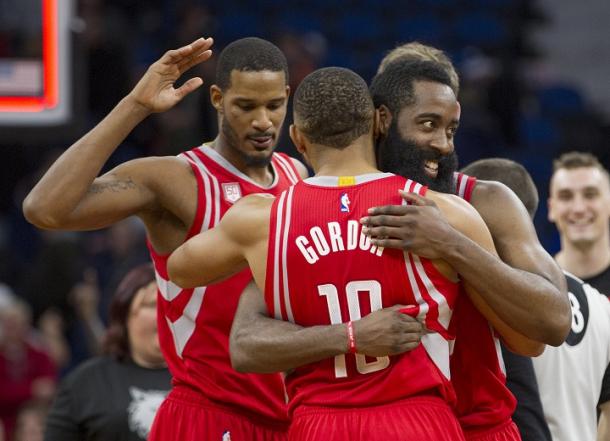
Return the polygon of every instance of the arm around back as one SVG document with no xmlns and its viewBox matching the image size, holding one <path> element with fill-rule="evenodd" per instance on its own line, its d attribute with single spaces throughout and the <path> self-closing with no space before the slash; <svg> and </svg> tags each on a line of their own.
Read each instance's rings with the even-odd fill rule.
<svg viewBox="0 0 610 441">
<path fill-rule="evenodd" d="M 572 319 L 565 278 L 561 270 L 553 259 L 540 244 L 530 217 L 522 203 L 510 189 L 501 183 L 488 181 L 480 181 L 475 188 L 471 202 L 490 229 L 498 255 L 505 264 L 502 272 L 491 272 L 489 278 L 477 285 L 477 289 L 489 291 L 493 289 L 505 293 L 510 293 L 501 311 L 503 319 L 507 321 L 510 316 L 514 322 L 510 326 L 537 340 L 556 346 L 563 343 L 570 329 Z"/>
<path fill-rule="evenodd" d="M 438 193 L 434 193 L 429 196 L 437 204 L 439 208 L 445 215 L 450 225 L 463 235 L 463 239 L 459 241 L 455 248 L 459 254 L 461 247 L 475 245 L 482 248 L 493 259 L 500 261 L 495 254 L 495 247 L 489 231 L 483 220 L 473 207 L 458 197 L 451 195 L 442 195 Z M 488 297 L 484 297 L 480 292 L 477 285 L 470 279 L 463 278 L 463 283 L 465 290 L 474 304 L 502 337 L 508 348 L 521 355 L 530 356 L 540 355 L 544 350 L 544 344 L 529 338 L 517 331 L 503 320 L 498 311 L 498 307 Z M 455 268 L 462 275 L 460 268 Z"/>
</svg>

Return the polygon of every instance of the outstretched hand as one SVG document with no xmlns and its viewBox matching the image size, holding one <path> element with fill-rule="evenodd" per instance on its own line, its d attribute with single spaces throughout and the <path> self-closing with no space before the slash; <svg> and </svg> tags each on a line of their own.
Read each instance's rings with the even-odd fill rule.
<svg viewBox="0 0 610 441">
<path fill-rule="evenodd" d="M 201 38 L 188 45 L 177 49 L 167 51 L 160 59 L 151 65 L 129 95 L 149 112 L 162 112 L 170 109 L 185 97 L 203 84 L 202 78 L 195 77 L 188 80 L 178 88 L 174 87 L 175 82 L 181 77 L 184 72 L 210 58 L 212 54 L 210 48 L 214 42 L 212 38 Z"/>
<path fill-rule="evenodd" d="M 430 199 L 414 193 L 410 193 L 400 190 L 401 197 L 410 205 L 389 205 L 372 208 L 368 210 L 369 215 L 359 220 L 363 226 L 362 232 L 371 238 L 373 244 L 380 247 L 402 249 L 426 258 L 433 259 L 442 258 L 444 244 L 455 230 L 450 226 L 435 202 Z"/>
</svg>

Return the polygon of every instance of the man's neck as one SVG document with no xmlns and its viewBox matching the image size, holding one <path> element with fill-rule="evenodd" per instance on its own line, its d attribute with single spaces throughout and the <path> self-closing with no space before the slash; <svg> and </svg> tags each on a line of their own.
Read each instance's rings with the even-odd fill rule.
<svg viewBox="0 0 610 441">
<path fill-rule="evenodd" d="M 252 166 L 247 164 L 243 155 L 238 152 L 236 147 L 230 146 L 225 138 L 220 134 L 208 145 L 241 172 L 258 184 L 264 187 L 270 186 L 275 177 L 274 174 L 273 169 L 270 164 L 257 166 Z"/>
<path fill-rule="evenodd" d="M 562 242 L 562 249 L 555 257 L 560 267 L 580 278 L 585 279 L 597 275 L 606 269 L 610 264 L 610 245 L 607 240 L 599 240 L 586 247 L 579 247 L 574 244 Z"/>
<path fill-rule="evenodd" d="M 342 149 L 330 148 L 326 147 L 318 151 L 320 152 L 313 165 L 316 176 L 354 176 L 372 173 L 378 173 L 379 169 L 377 168 L 373 150 L 365 139 L 358 139 L 356 142 Z"/>
</svg>

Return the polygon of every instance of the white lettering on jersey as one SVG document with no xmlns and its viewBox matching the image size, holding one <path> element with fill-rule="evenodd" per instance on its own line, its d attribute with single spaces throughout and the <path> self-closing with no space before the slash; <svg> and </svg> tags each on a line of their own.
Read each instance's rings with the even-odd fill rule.
<svg viewBox="0 0 610 441">
<path fill-rule="evenodd" d="M 328 222 L 325 228 L 318 226 L 312 227 L 309 232 L 309 238 L 304 235 L 298 236 L 295 240 L 296 246 L 309 264 L 315 264 L 320 258 L 320 256 L 325 256 L 331 253 L 356 250 L 358 248 L 363 251 L 369 251 L 379 257 L 382 256 L 384 248 L 372 245 L 369 237 L 361 233 L 361 226 L 359 222 L 354 220 L 349 220 L 347 223 L 346 234 L 347 236 L 345 241 L 341 230 L 341 226 L 337 221 Z"/>
</svg>

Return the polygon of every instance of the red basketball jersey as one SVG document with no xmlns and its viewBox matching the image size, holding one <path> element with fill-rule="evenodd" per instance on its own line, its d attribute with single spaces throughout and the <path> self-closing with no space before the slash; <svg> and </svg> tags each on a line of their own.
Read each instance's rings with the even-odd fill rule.
<svg viewBox="0 0 610 441">
<path fill-rule="evenodd" d="M 506 374 L 499 341 L 487 319 L 477 310 L 466 294 L 459 296 L 453 317 L 453 323 L 456 335 L 455 345 L 451 358 L 451 378 L 457 397 L 457 413 L 464 431 L 490 428 L 504 423 L 511 418 L 516 406 L 516 399 L 506 386 Z M 456 172 L 456 194 L 469 202 L 476 184 L 476 178 Z"/>
<path fill-rule="evenodd" d="M 452 403 L 454 396 L 449 379 L 449 348 L 452 337 L 448 328 L 459 285 L 449 281 L 437 271 L 430 261 L 398 250 L 373 247 L 368 237 L 362 234 L 359 219 L 367 214 L 367 209 L 375 205 L 402 204 L 399 189 L 425 194 L 426 188 L 414 182 L 395 175 L 378 173 L 353 177 L 316 177 L 300 182 L 286 191 L 274 202 L 271 217 L 266 279 L 265 299 L 271 316 L 305 326 L 337 324 L 359 319 L 373 311 L 398 304 L 416 305 L 412 313 L 424 321 L 427 327 L 437 332 L 426 335 L 417 349 L 398 356 L 370 357 L 359 354 L 345 354 L 300 367 L 285 378 L 291 410 L 300 405 L 339 407 L 373 406 L 419 395 L 436 395 Z"/>
<path fill-rule="evenodd" d="M 157 254 L 149 243 L 150 253 L 154 262 L 158 287 L 158 329 L 161 348 L 173 377 L 173 385 L 184 385 L 199 392 L 208 399 L 271 422 L 287 421 L 284 387 L 280 374 L 245 374 L 236 372 L 231 366 L 228 343 L 230 330 L 240 295 L 251 279 L 250 271 L 246 270 L 222 282 L 206 287 L 183 289 L 169 281 L 167 273 L 167 260 L 169 256 Z M 187 238 L 214 227 L 231 205 L 244 195 L 255 193 L 278 194 L 299 180 L 299 175 L 290 158 L 280 153 L 274 153 L 271 162 L 275 177 L 270 187 L 262 187 L 238 170 L 216 151 L 204 145 L 181 154 L 190 164 L 197 181 L 197 209 L 194 221 Z"/>
</svg>

